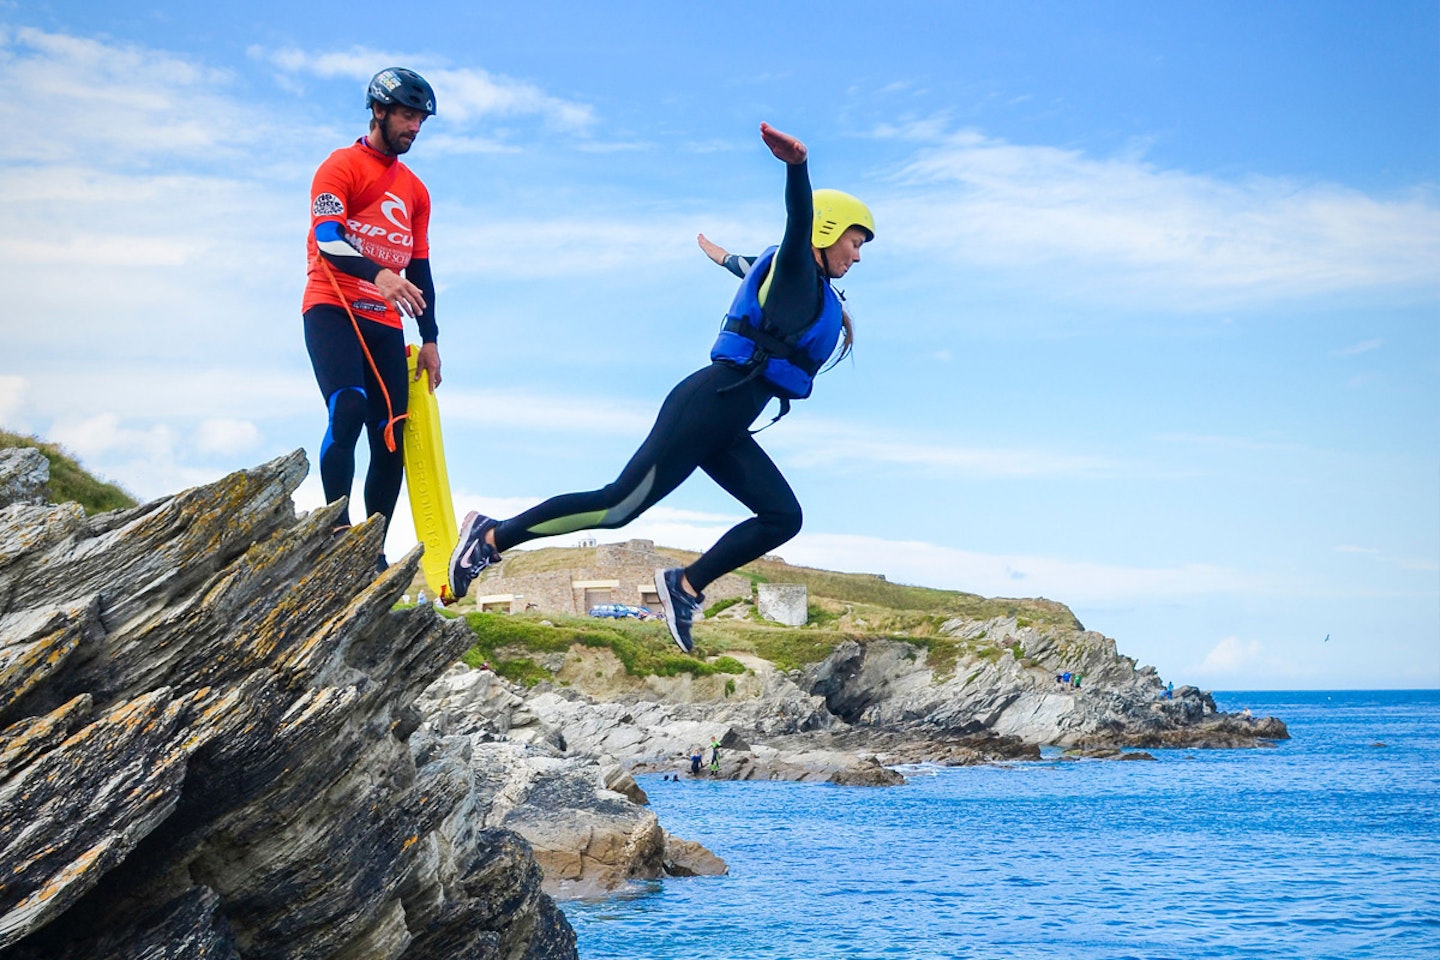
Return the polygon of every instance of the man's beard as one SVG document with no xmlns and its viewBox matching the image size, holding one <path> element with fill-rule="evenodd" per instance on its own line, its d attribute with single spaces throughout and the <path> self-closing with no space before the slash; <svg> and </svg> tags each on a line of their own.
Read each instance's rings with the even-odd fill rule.
<svg viewBox="0 0 1440 960">
<path fill-rule="evenodd" d="M 413 137 L 407 142 L 401 135 L 392 135 L 388 116 L 380 123 L 382 140 L 389 152 L 397 156 L 406 153 L 413 143 Z"/>
</svg>

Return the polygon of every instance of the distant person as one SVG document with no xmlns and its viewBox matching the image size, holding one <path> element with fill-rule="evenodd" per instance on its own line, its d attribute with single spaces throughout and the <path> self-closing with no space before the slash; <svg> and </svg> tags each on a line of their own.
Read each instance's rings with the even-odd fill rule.
<svg viewBox="0 0 1440 960">
<path fill-rule="evenodd" d="M 1173 681 L 1168 683 L 1165 693 L 1165 699 L 1169 700 L 1173 700 L 1173 692 L 1174 688 Z"/>
<path fill-rule="evenodd" d="M 692 776 L 698 776 L 701 771 L 703 759 L 703 755 L 700 746 L 695 746 L 691 748 L 690 756 L 691 770 Z"/>
<path fill-rule="evenodd" d="M 712 738 L 710 749 L 710 754 L 709 769 L 711 774 L 716 776 L 720 771 L 720 744 L 718 739 Z"/>
<path fill-rule="evenodd" d="M 699 467 L 754 513 L 688 566 L 655 571 L 656 587 L 673 640 L 687 653 L 694 651 L 690 628 L 706 587 L 720 576 L 770 552 L 796 535 L 802 523 L 802 509 L 788 483 L 748 429 L 772 398 L 780 398 L 782 417 L 793 400 L 810 396 L 814 379 L 839 348 L 836 362 L 851 350 L 854 327 L 831 283 L 860 261 L 861 246 L 875 236 L 873 218 L 864 203 L 840 191 L 811 189 L 804 143 L 762 122 L 760 135 L 774 156 L 786 164 L 786 226 L 781 244 L 757 257 L 735 297 L 710 355 L 712 362 L 677 385 L 664 402 L 649 435 L 614 482 L 598 490 L 556 496 L 516 517 L 498 521 L 473 512 L 466 516 L 450 565 L 450 584 L 457 598 L 464 596 L 471 582 L 509 548 L 535 539 L 589 528 L 620 528 L 666 496 Z"/>
<path fill-rule="evenodd" d="M 435 302 L 428 247 L 430 196 L 424 184 L 398 158 L 409 151 L 424 122 L 435 113 L 435 95 L 428 82 L 411 70 L 393 66 L 374 75 L 366 92 L 369 134 L 330 155 L 317 169 L 311 187 L 311 224 L 307 244 L 307 280 L 302 303 L 305 343 L 329 418 L 318 456 L 323 490 L 328 503 L 351 495 L 355 469 L 355 450 L 361 431 L 367 431 L 370 460 L 363 491 L 366 515 L 381 514 L 387 526 L 395 510 L 403 474 L 403 420 L 407 416 L 408 392 L 403 317 L 415 318 L 423 344 L 417 359 L 416 379 L 425 374 L 432 392 L 441 382 Z M 351 526 L 348 508 L 336 525 L 337 533 Z"/>
</svg>

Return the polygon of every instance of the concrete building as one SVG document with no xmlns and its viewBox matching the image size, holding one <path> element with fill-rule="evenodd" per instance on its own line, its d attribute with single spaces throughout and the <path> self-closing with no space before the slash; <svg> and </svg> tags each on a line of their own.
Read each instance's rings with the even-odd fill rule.
<svg viewBox="0 0 1440 960">
<path fill-rule="evenodd" d="M 804 626 L 808 620 L 808 592 L 805 584 L 759 583 L 757 590 L 757 606 L 759 614 L 763 619 L 793 627 Z"/>
<path fill-rule="evenodd" d="M 623 543 L 587 545 L 568 550 L 574 557 L 573 565 L 525 574 L 523 564 L 498 564 L 473 586 L 478 610 L 501 612 L 521 612 L 526 610 L 583 616 L 597 604 L 622 604 L 646 607 L 658 613 L 663 610 L 654 585 L 654 570 L 676 565 L 673 559 L 656 551 L 652 540 L 631 540 Z M 753 594 L 750 579 L 728 573 L 705 589 L 706 605 L 732 597 L 749 598 Z"/>
</svg>

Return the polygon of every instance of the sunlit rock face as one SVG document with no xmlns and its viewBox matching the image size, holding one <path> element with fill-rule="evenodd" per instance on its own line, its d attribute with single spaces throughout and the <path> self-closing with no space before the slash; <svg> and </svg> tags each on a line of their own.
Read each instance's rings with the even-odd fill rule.
<svg viewBox="0 0 1440 960">
<path fill-rule="evenodd" d="M 467 814 L 487 800 L 473 768 L 444 750 L 413 748 L 417 698 L 471 643 L 468 630 L 425 607 L 391 610 L 416 572 L 417 553 L 376 574 L 383 532 L 375 521 L 335 535 L 339 504 L 297 518 L 290 497 L 308 469 L 298 452 L 145 506 L 86 518 L 77 506 L 43 504 L 24 494 L 0 509 L 0 950 L 8 959 L 162 957 L 425 960 L 444 957 L 561 958 L 576 957 L 573 932 L 541 887 L 541 873 L 526 843 L 512 831 L 477 826 Z"/>
</svg>

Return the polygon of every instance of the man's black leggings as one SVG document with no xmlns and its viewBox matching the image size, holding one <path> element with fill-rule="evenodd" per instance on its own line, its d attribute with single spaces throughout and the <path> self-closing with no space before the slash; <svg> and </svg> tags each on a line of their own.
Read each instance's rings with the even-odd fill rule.
<svg viewBox="0 0 1440 960">
<path fill-rule="evenodd" d="M 733 528 L 684 571 L 689 582 L 698 592 L 718 577 L 760 557 L 792 538 L 801 529 L 802 509 L 788 483 L 748 430 L 772 396 L 758 378 L 742 384 L 746 373 L 715 362 L 686 378 L 671 391 L 661 408 L 651 432 L 614 482 L 595 491 L 560 495 L 498 525 L 494 535 L 499 551 L 545 536 L 559 535 L 583 529 L 621 527 L 670 493 L 698 467 L 753 512 L 753 516 Z"/>
<path fill-rule="evenodd" d="M 355 473 L 355 450 L 362 428 L 368 432 L 370 459 L 364 490 L 366 516 L 381 513 L 388 522 L 394 511 L 403 477 L 403 420 L 395 425 L 396 451 L 387 451 L 382 434 L 389 415 L 383 394 L 358 341 L 349 317 L 341 306 L 316 305 L 304 313 L 305 340 L 316 378 L 329 412 L 327 430 L 320 446 L 319 469 L 327 503 L 350 495 Z M 408 401 L 408 379 L 403 331 L 362 317 L 357 319 L 362 335 L 389 392 L 394 416 L 406 413 Z M 348 510 L 341 522 L 350 523 Z"/>
</svg>

